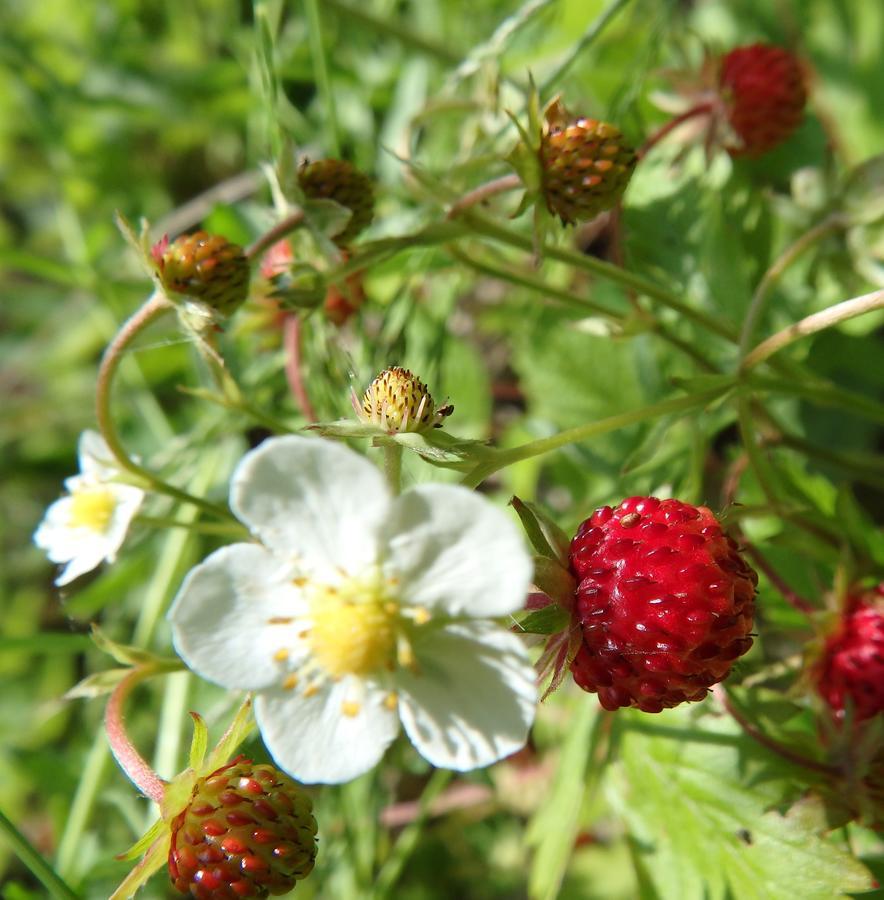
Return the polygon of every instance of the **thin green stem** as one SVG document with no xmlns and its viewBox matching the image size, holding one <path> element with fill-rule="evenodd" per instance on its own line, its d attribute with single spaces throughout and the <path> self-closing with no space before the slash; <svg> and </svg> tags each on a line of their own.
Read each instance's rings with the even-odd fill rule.
<svg viewBox="0 0 884 900">
<path fill-rule="evenodd" d="M 584 270 L 646 296 L 692 320 L 729 341 L 737 341 L 736 330 L 724 322 L 686 305 L 672 292 L 641 276 L 602 260 L 545 243 L 541 248 L 543 255 Z M 474 210 L 463 212 L 461 219 L 468 222 L 480 234 L 530 253 L 535 249 L 530 237 L 499 225 Z"/>
<path fill-rule="evenodd" d="M 631 0 L 613 0 L 589 26 L 581 37 L 572 48 L 564 61 L 545 79 L 540 88 L 540 92 L 543 96 L 555 88 L 559 80 L 563 77 L 573 64 L 598 38 L 616 14 L 628 4 Z"/>
<path fill-rule="evenodd" d="M 748 351 L 756 326 L 771 290 L 789 266 L 808 249 L 831 232 L 845 225 L 845 217 L 839 213 L 828 217 L 806 232 L 791 244 L 767 270 L 756 288 L 742 326 L 739 343 L 740 355 L 745 356 Z"/>
<path fill-rule="evenodd" d="M 748 371 L 796 341 L 840 323 L 884 307 L 884 290 L 879 290 L 871 293 L 847 300 L 804 318 L 762 342 L 742 360 L 741 371 Z"/>
<path fill-rule="evenodd" d="M 390 441 L 382 444 L 384 474 L 388 485 L 393 495 L 398 495 L 401 491 L 401 474 L 403 449 L 401 445 Z"/>
<path fill-rule="evenodd" d="M 461 483 L 474 488 L 489 476 L 500 469 L 517 462 L 547 453 L 565 446 L 665 415 L 675 414 L 696 409 L 719 397 L 727 388 L 722 387 L 685 397 L 674 398 L 652 405 L 565 430 L 553 436 L 529 442 L 513 448 L 497 451 L 489 461 L 481 463 L 465 476 Z"/>
<path fill-rule="evenodd" d="M 616 322 L 623 322 L 622 314 L 584 296 L 572 293 L 525 272 L 518 272 L 495 266 L 484 261 L 476 259 L 463 251 L 455 245 L 448 247 L 448 252 L 462 263 L 486 275 L 529 289 L 561 303 L 582 313 L 592 313 L 604 316 Z M 714 365 L 698 350 L 686 341 L 675 335 L 660 321 L 648 316 L 650 331 L 689 357 L 707 372 L 717 371 Z"/>
<path fill-rule="evenodd" d="M 382 900 L 391 894 L 405 866 L 418 844 L 425 824 L 432 810 L 432 805 L 451 781 L 453 773 L 447 770 L 438 769 L 433 772 L 421 793 L 418 812 L 414 820 L 403 829 L 389 855 L 377 875 L 374 888 L 374 900 Z"/>
<path fill-rule="evenodd" d="M 96 391 L 96 413 L 100 430 L 110 450 L 121 467 L 146 483 L 150 488 L 173 497 L 181 502 L 191 504 L 222 518 L 230 518 L 229 512 L 222 507 L 186 492 L 166 482 L 133 460 L 126 451 L 118 435 L 110 409 L 113 381 L 124 353 L 135 338 L 139 334 L 153 322 L 174 309 L 174 304 L 162 293 L 156 292 L 122 326 L 104 352 L 99 369 Z"/>
<path fill-rule="evenodd" d="M 331 85 L 322 32 L 321 14 L 318 0 L 304 0 L 308 29 L 308 36 L 315 79 L 325 117 L 326 131 L 326 138 L 329 155 L 336 157 L 340 156 L 340 147 L 335 100 Z"/>
<path fill-rule="evenodd" d="M 250 536 L 247 530 L 244 526 L 223 522 L 210 522 L 195 521 L 188 519 L 176 519 L 168 517 L 162 517 L 148 516 L 139 514 L 136 518 L 136 522 L 147 527 L 162 530 L 173 528 L 180 528 L 198 534 L 214 535 L 242 540 L 249 540 Z"/>
<path fill-rule="evenodd" d="M 0 834 L 4 837 L 14 853 L 26 867 L 40 882 L 46 889 L 54 900 L 77 900 L 77 896 L 55 871 L 39 852 L 12 822 L 0 810 Z"/>
<path fill-rule="evenodd" d="M 803 397 L 819 405 L 827 407 L 841 407 L 855 412 L 877 422 L 884 424 L 884 405 L 870 397 L 844 390 L 830 384 L 773 379 L 753 374 L 748 382 L 752 389 L 774 393 L 783 393 Z"/>
</svg>

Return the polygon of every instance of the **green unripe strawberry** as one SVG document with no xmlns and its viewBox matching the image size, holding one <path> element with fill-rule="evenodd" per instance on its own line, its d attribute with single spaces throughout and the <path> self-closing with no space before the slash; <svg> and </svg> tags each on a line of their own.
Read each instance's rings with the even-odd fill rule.
<svg viewBox="0 0 884 900">
<path fill-rule="evenodd" d="M 334 241 L 341 246 L 346 246 L 371 223 L 374 212 L 374 193 L 372 181 L 349 162 L 335 159 L 326 159 L 303 163 L 298 174 L 299 185 L 307 198 L 332 200 L 351 211 L 351 216 L 344 229 L 334 236 Z"/>
</svg>

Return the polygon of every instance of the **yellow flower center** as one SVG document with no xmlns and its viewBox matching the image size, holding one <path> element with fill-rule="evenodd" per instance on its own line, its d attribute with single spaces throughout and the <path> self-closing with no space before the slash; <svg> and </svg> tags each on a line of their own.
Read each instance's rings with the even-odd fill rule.
<svg viewBox="0 0 884 900">
<path fill-rule="evenodd" d="M 392 585 L 377 576 L 350 580 L 339 586 L 315 585 L 311 606 L 312 625 L 308 637 L 314 659 L 332 678 L 350 674 L 363 676 L 386 669 L 391 670 L 395 667 L 400 629 L 400 609 L 393 596 Z"/>
<path fill-rule="evenodd" d="M 87 488 L 75 492 L 72 496 L 72 501 L 68 524 L 72 528 L 84 528 L 97 532 L 105 531 L 110 521 L 116 506 L 116 499 L 112 491 L 106 488 Z"/>
</svg>

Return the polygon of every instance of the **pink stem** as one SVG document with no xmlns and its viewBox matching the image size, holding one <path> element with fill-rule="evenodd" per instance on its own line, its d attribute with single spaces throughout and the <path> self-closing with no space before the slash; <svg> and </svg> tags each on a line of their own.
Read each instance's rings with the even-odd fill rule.
<svg viewBox="0 0 884 900">
<path fill-rule="evenodd" d="M 471 207 L 484 202 L 491 197 L 518 188 L 523 184 L 521 178 L 515 174 L 509 174 L 483 184 L 464 195 L 451 206 L 446 217 L 452 219 Z"/>
<path fill-rule="evenodd" d="M 638 159 L 643 159 L 654 146 L 680 125 L 693 118 L 711 112 L 714 107 L 714 102 L 709 101 L 697 105 L 674 117 L 649 137 L 637 152 Z"/>
<path fill-rule="evenodd" d="M 157 775 L 130 741 L 124 725 L 123 708 L 126 699 L 131 691 L 141 680 L 154 673 L 138 667 L 121 680 L 111 694 L 105 712 L 105 728 L 112 752 L 118 763 L 129 778 L 145 796 L 157 803 L 161 802 L 165 793 L 166 782 Z"/>
<path fill-rule="evenodd" d="M 745 733 L 759 744 L 784 759 L 808 769 L 830 777 L 839 774 L 836 767 L 806 757 L 786 747 L 764 734 L 738 711 L 731 701 L 725 689 L 721 683 L 710 688 L 713 694 L 740 726 Z"/>
<path fill-rule="evenodd" d="M 309 423 L 316 423 L 318 419 L 307 392 L 302 373 L 301 344 L 301 321 L 299 315 L 294 312 L 286 316 L 283 325 L 283 339 L 285 354 L 285 373 L 291 391 L 295 400 L 301 411 Z"/>
</svg>

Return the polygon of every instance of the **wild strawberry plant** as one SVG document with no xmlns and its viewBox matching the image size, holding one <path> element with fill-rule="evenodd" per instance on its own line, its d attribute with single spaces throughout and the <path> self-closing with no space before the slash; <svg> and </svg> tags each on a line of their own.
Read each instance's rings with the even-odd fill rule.
<svg viewBox="0 0 884 900">
<path fill-rule="evenodd" d="M 256 1 L 251 5 L 143 6 L 10 5 L 0 16 L 15 79 L 0 97 L 9 297 L 1 376 L 7 388 L 4 594 L 9 600 L 1 652 L 8 740 L 0 752 L 0 825 L 12 852 L 2 859 L 10 897 L 326 897 L 836 898 L 875 889 L 884 817 L 881 488 L 884 168 L 878 54 L 884 27 L 873 3 L 759 3 L 542 0 L 414 4 Z"/>
</svg>

